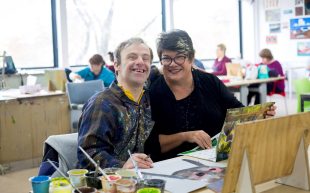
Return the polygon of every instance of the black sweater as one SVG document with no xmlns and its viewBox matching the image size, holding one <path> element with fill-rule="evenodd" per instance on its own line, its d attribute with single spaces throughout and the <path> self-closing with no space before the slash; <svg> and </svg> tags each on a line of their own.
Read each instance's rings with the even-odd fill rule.
<svg viewBox="0 0 310 193">
<path fill-rule="evenodd" d="M 160 153 L 160 147 L 158 137 L 159 134 L 164 134 L 168 135 L 186 131 L 203 130 L 211 136 L 211 137 L 220 132 L 224 121 L 227 109 L 241 107 L 243 106 L 217 77 L 211 74 L 199 71 L 200 70 L 193 70 L 194 85 L 194 89 L 190 96 L 183 100 L 190 100 L 191 108 L 186 108 L 186 103 L 182 102 L 181 100 L 177 101 L 174 95 L 166 83 L 162 75 L 150 84 L 150 94 L 152 114 L 152 118 L 155 122 L 153 130 L 145 145 L 145 151 L 147 154 L 151 154 L 151 158 L 155 161 L 157 161 L 174 157 L 179 153 L 194 148 L 197 144 L 186 142 L 166 153 Z M 186 114 L 189 113 L 186 127 L 184 126 L 185 122 L 184 114 L 182 116 L 182 108 Z"/>
</svg>

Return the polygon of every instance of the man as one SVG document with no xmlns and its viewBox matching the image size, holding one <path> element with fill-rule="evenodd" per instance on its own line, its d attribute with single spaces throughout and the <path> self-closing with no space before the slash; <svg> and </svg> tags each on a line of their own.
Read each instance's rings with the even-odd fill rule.
<svg viewBox="0 0 310 193">
<path fill-rule="evenodd" d="M 109 87 L 110 85 L 115 79 L 114 73 L 105 66 L 106 64 L 102 56 L 98 54 L 94 54 L 89 60 L 90 66 L 83 69 L 75 73 L 71 72 L 69 76 L 69 77 L 73 82 L 77 82 L 82 80 L 87 81 L 101 79 L 103 82 L 105 87 Z"/>
<path fill-rule="evenodd" d="M 100 161 L 100 166 L 104 168 L 109 167 L 113 167 L 134 168 L 127 151 L 129 150 L 134 153 L 133 158 L 137 163 L 139 168 L 148 168 L 152 167 L 152 161 L 146 154 L 134 152 L 144 152 L 144 144 L 150 133 L 154 124 L 151 118 L 151 111 L 149 97 L 143 87 L 150 73 L 150 67 L 153 57 L 152 51 L 142 39 L 138 38 L 131 38 L 118 46 L 115 52 L 115 67 L 118 83 L 112 83 L 111 87 L 95 95 L 84 105 L 82 114 L 80 121 L 78 144 L 85 149 L 92 158 Z M 78 150 L 79 167 L 91 169 L 94 167 L 82 152 Z"/>
</svg>

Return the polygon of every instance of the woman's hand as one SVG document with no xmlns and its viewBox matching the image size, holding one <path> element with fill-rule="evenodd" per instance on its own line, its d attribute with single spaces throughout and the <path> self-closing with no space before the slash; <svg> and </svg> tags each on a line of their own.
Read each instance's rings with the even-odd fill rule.
<svg viewBox="0 0 310 193">
<path fill-rule="evenodd" d="M 134 159 L 137 164 L 138 167 L 141 168 L 145 169 L 152 168 L 153 166 L 153 162 L 150 157 L 145 154 L 141 153 L 134 153 L 133 155 L 132 153 L 132 158 Z M 131 169 L 135 167 L 134 166 L 130 158 L 124 163 L 123 168 L 127 169 Z"/>
<path fill-rule="evenodd" d="M 198 130 L 196 131 L 192 131 L 184 132 L 185 137 L 185 141 L 192 143 L 194 143 L 198 144 L 201 148 L 206 149 L 208 149 L 212 147 L 211 140 L 210 136 L 204 131 L 202 130 Z"/>
<path fill-rule="evenodd" d="M 265 119 L 266 118 L 272 117 L 276 115 L 276 111 L 277 107 L 274 105 L 272 105 L 269 109 L 269 111 L 268 109 L 265 115 Z"/>
</svg>

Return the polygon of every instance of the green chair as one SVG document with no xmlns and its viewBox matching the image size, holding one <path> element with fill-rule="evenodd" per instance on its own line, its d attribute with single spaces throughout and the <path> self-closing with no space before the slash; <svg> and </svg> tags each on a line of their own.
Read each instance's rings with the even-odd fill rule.
<svg viewBox="0 0 310 193">
<path fill-rule="evenodd" d="M 297 112 L 301 112 L 300 95 L 303 93 L 310 93 L 310 80 L 308 78 L 304 78 L 302 79 L 298 79 L 293 81 L 297 98 Z M 304 110 L 306 111 L 310 111 L 310 102 L 308 101 L 307 100 L 304 104 Z"/>
</svg>

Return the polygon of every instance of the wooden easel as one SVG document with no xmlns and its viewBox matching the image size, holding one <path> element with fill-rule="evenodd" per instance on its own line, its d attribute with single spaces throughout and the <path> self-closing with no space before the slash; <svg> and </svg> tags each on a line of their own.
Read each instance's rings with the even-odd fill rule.
<svg viewBox="0 0 310 193">
<path fill-rule="evenodd" d="M 310 190 L 309 161 L 307 150 L 310 143 L 310 112 L 252 122 L 237 125 L 235 129 L 235 134 L 225 177 L 222 193 L 255 193 L 255 185 L 261 184 L 272 180 L 279 179 L 277 182 L 305 190 Z"/>
</svg>

